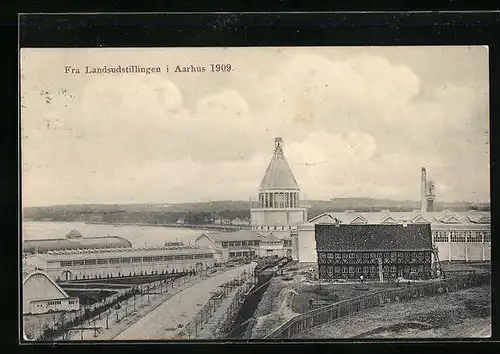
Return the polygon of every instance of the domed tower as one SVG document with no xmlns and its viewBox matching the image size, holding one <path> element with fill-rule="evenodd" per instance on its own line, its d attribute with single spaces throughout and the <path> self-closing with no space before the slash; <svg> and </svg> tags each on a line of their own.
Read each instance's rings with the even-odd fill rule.
<svg viewBox="0 0 500 354">
<path fill-rule="evenodd" d="M 307 210 L 299 205 L 299 197 L 300 189 L 285 158 L 283 150 L 283 139 L 276 136 L 275 141 L 274 153 L 263 178 L 258 191 L 258 208 L 251 208 L 251 221 L 252 229 L 273 231 L 276 236 L 289 236 L 291 231 L 299 224 L 306 221 L 307 217 Z"/>
</svg>

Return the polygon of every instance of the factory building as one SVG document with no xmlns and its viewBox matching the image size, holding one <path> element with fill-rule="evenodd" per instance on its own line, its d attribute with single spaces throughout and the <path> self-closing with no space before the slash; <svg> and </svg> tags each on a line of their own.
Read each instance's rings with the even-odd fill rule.
<svg viewBox="0 0 500 354">
<path fill-rule="evenodd" d="M 219 251 L 224 261 L 240 258 L 254 257 L 257 253 L 258 248 L 260 243 L 260 239 L 256 233 L 248 230 L 242 230 L 236 232 L 204 233 L 195 240 L 195 244 L 196 246 Z"/>
<path fill-rule="evenodd" d="M 197 269 L 211 267 L 222 260 L 221 256 L 214 250 L 196 247 L 184 246 L 168 246 L 164 247 L 118 248 L 85 249 L 49 251 L 45 253 L 32 255 L 24 260 L 28 266 L 36 267 L 45 271 L 52 279 L 61 280 L 72 280 L 90 278 L 100 278 L 124 276 L 128 275 L 155 274 L 167 272 Z"/>
<path fill-rule="evenodd" d="M 23 315 L 36 314 L 42 314 L 50 312 L 55 312 L 74 311 L 79 310 L 79 299 L 76 297 L 71 297 L 52 279 L 48 275 L 48 274 L 40 270 L 33 270 L 28 272 L 23 272 L 23 284 L 22 288 L 23 302 Z"/>
<path fill-rule="evenodd" d="M 23 248 L 22 252 L 27 254 L 44 253 L 50 250 L 65 250 L 88 249 L 98 248 L 102 249 L 107 248 L 132 247 L 132 244 L 127 240 L 123 238 L 114 236 L 100 237 L 84 237 L 78 230 L 72 230 L 67 234 L 65 238 L 32 240 L 25 240 L 23 243 Z"/>
<path fill-rule="evenodd" d="M 422 167 L 421 176 L 421 210 L 410 212 L 394 212 L 387 210 L 379 212 L 357 212 L 353 210 L 347 210 L 343 212 L 328 212 L 317 216 L 302 225 L 292 233 L 292 258 L 301 262 L 317 262 L 317 255 L 315 237 L 315 224 L 324 224 L 357 225 L 380 225 L 399 224 L 403 225 L 416 224 L 430 224 L 433 245 L 437 248 L 439 261 L 490 261 L 491 234 L 490 225 L 490 213 L 471 210 L 466 212 L 453 212 L 449 210 L 439 211 L 434 211 L 434 182 L 426 180 L 426 170 Z"/>
<path fill-rule="evenodd" d="M 323 279 L 358 279 L 362 276 L 366 279 L 382 279 L 401 277 L 410 278 L 429 279 L 431 275 L 432 247 L 430 224 L 385 224 L 371 225 L 357 224 L 353 225 L 345 224 L 315 224 L 315 239 L 318 263 L 319 277 Z"/>
</svg>

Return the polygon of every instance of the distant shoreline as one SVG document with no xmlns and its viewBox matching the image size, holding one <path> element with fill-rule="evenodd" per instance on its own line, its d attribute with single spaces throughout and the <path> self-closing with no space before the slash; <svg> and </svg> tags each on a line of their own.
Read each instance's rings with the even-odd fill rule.
<svg viewBox="0 0 500 354">
<path fill-rule="evenodd" d="M 99 221 L 100 222 L 77 221 L 71 221 L 49 220 L 36 220 L 24 219 L 23 222 L 37 222 L 72 223 L 83 223 L 89 225 L 109 225 L 118 227 L 123 226 L 141 226 L 152 227 L 175 228 L 180 228 L 197 230 L 204 231 L 224 230 L 228 231 L 235 230 L 247 230 L 252 228 L 246 225 L 241 226 L 233 225 L 219 225 L 211 224 L 203 225 L 181 224 L 169 224 L 147 223 L 114 223 Z"/>
</svg>

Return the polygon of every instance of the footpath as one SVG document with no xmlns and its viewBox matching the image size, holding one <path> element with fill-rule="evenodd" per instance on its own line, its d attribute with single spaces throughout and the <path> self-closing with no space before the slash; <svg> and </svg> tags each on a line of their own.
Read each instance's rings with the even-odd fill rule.
<svg viewBox="0 0 500 354">
<path fill-rule="evenodd" d="M 190 322 L 209 301 L 214 293 L 220 290 L 220 286 L 235 278 L 240 277 L 243 273 L 247 273 L 253 269 L 254 264 L 248 264 L 226 270 L 200 280 L 178 292 L 162 303 L 138 321 L 114 337 L 115 340 L 129 340 L 176 339 L 184 326 Z"/>
<path fill-rule="evenodd" d="M 221 334 L 221 330 L 225 323 L 224 322 L 231 319 L 239 308 L 239 301 L 242 295 L 249 285 L 245 284 L 236 289 L 227 296 L 217 309 L 211 316 L 208 322 L 204 326 L 198 333 L 197 339 L 215 339 L 220 338 Z"/>
<path fill-rule="evenodd" d="M 169 299 L 186 289 L 207 278 L 223 272 L 223 269 L 215 273 L 207 275 L 198 274 L 193 276 L 185 276 L 165 283 L 155 289 L 151 290 L 142 296 L 136 296 L 124 301 L 119 304 L 119 308 L 110 309 L 104 313 L 92 318 L 75 328 L 69 331 L 64 337 L 57 340 L 111 340 Z"/>
</svg>

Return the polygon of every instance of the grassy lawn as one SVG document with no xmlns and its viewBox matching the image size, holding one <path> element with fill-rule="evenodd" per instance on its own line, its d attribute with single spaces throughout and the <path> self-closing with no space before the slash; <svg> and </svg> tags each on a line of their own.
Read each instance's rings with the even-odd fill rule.
<svg viewBox="0 0 500 354">
<path fill-rule="evenodd" d="M 488 285 L 466 290 L 420 299 L 414 301 L 388 304 L 349 316 L 344 317 L 300 335 L 299 338 L 457 338 L 486 337 L 491 335 L 491 290 Z"/>
<path fill-rule="evenodd" d="M 157 275 L 135 276 L 130 277 L 128 276 L 111 278 L 91 279 L 84 279 L 75 281 L 71 281 L 72 286 L 81 283 L 89 284 L 94 283 L 119 284 L 143 284 L 165 279 L 170 279 L 174 278 L 179 275 L 171 274 L 167 275 Z"/>
<path fill-rule="evenodd" d="M 445 275 L 447 271 L 451 272 L 460 271 L 468 271 L 473 270 L 477 272 L 477 273 L 482 272 L 491 272 L 491 263 L 489 262 L 441 262 L 441 266 L 445 273 Z"/>
<path fill-rule="evenodd" d="M 305 285 L 295 288 L 298 293 L 299 294 L 294 296 L 292 303 L 293 312 L 302 313 L 309 311 L 309 300 L 313 298 L 315 304 L 324 306 L 339 301 L 346 300 L 372 292 L 381 290 L 397 288 L 393 283 L 360 283 L 358 284 L 349 284 Z M 409 286 L 405 284 L 401 284 L 401 287 Z"/>
<path fill-rule="evenodd" d="M 61 284 L 61 286 L 64 290 L 69 289 L 88 289 L 97 288 L 95 289 L 104 288 L 110 288 L 119 290 L 122 289 L 127 289 L 131 287 L 129 285 L 121 284 L 112 284 L 114 283 L 109 284 L 105 281 L 101 281 L 100 283 L 69 283 Z"/>
<path fill-rule="evenodd" d="M 98 302 L 102 301 L 102 300 L 115 294 L 117 292 L 111 291 L 99 291 L 101 290 L 93 291 L 83 291 L 67 290 L 68 295 L 71 297 L 78 297 L 79 299 L 80 305 L 91 305 Z"/>
</svg>

